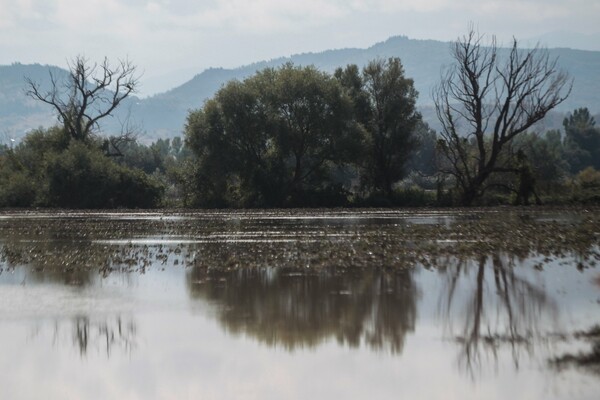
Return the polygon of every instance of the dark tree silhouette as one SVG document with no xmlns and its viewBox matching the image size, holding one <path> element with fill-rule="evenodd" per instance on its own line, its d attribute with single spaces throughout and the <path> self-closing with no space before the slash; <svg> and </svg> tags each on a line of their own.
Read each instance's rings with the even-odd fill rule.
<svg viewBox="0 0 600 400">
<path fill-rule="evenodd" d="M 111 65 L 106 57 L 101 63 L 90 63 L 84 56 L 77 56 L 69 65 L 69 73 L 66 79 L 59 79 L 55 74 L 50 73 L 50 87 L 47 91 L 42 89 L 41 85 L 26 77 L 27 88 L 26 94 L 34 99 L 52 106 L 57 115 L 59 122 L 63 125 L 66 132 L 73 139 L 83 141 L 87 140 L 99 130 L 99 122 L 110 115 L 127 97 L 136 92 L 139 82 L 135 66 L 128 61 L 119 61 L 116 66 Z M 115 144 L 131 136 L 132 132 L 125 130 L 119 136 L 112 139 Z"/>
<path fill-rule="evenodd" d="M 363 183 L 368 187 L 384 194 L 392 201 L 394 184 L 406 176 L 406 167 L 417 144 L 415 133 L 421 120 L 421 115 L 416 109 L 417 92 L 412 79 L 405 77 L 405 71 L 399 58 L 391 58 L 387 60 L 375 59 L 363 68 L 361 76 L 357 65 L 349 65 L 344 69 L 339 68 L 335 73 L 336 78 L 346 90 L 352 100 L 356 119 L 364 128 L 366 136 L 363 161 L 364 167 Z"/>
<path fill-rule="evenodd" d="M 443 76 L 441 82 L 433 93 L 437 114 L 442 126 L 439 148 L 444 162 L 440 167 L 442 171 L 454 177 L 461 196 L 460 201 L 463 205 L 470 205 L 490 187 L 488 179 L 494 173 L 518 173 L 518 168 L 502 163 L 501 159 L 510 160 L 510 157 L 502 157 L 515 137 L 525 132 L 551 110 L 564 101 L 569 94 L 572 84 L 567 74 L 558 69 L 556 59 L 550 59 L 547 51 L 539 47 L 520 51 L 516 38 L 504 58 L 498 49 L 494 37 L 488 46 L 483 43 L 484 37 L 472 30 L 453 44 L 452 53 L 455 63 Z"/>
</svg>

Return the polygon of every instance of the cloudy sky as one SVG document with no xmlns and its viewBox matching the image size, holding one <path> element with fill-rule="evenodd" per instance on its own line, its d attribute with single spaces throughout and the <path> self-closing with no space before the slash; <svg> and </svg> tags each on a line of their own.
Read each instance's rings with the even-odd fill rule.
<svg viewBox="0 0 600 400">
<path fill-rule="evenodd" d="M 68 58 L 81 54 L 96 61 L 106 56 L 110 59 L 128 57 L 144 72 L 142 94 L 150 94 L 170 82 L 181 83 L 207 67 L 234 67 L 253 62 L 296 53 L 347 47 L 367 47 L 397 34 L 420 39 L 453 40 L 467 29 L 469 22 L 473 22 L 481 32 L 496 34 L 505 43 L 513 35 L 520 39 L 542 38 L 550 45 L 570 45 L 574 47 L 600 47 L 597 40 L 600 36 L 600 0 L 295 0 L 0 0 L 0 65 L 14 62 L 51 64 L 65 66 Z"/>
</svg>

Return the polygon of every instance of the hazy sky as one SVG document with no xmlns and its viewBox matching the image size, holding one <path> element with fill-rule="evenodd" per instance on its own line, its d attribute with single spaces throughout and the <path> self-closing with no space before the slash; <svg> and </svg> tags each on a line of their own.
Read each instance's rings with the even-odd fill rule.
<svg viewBox="0 0 600 400">
<path fill-rule="evenodd" d="M 51 64 L 65 66 L 66 60 L 80 53 L 93 60 L 129 57 L 144 73 L 143 83 L 147 80 L 146 94 L 155 90 L 153 81 L 164 74 L 182 82 L 203 69 L 212 66 L 234 67 L 253 62 L 296 53 L 346 47 L 366 47 L 394 35 L 405 35 L 411 38 L 453 40 L 467 29 L 469 22 L 473 22 L 481 32 L 494 33 L 505 43 L 513 34 L 518 38 L 536 38 L 550 32 L 563 31 L 587 35 L 600 34 L 600 0 L 314 0 L 149 0 L 0 0 L 0 65 L 14 62 Z"/>
</svg>

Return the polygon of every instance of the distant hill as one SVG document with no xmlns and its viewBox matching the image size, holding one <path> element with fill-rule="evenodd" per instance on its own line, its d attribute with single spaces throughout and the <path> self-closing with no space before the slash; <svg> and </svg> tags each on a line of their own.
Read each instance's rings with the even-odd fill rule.
<svg viewBox="0 0 600 400">
<path fill-rule="evenodd" d="M 600 51 L 600 33 L 590 34 L 583 34 L 570 31 L 566 31 L 557 31 L 549 32 L 539 36 L 525 39 L 522 43 L 533 43 L 531 44 L 539 43 L 546 47 L 553 47 L 574 48 L 584 50 Z"/>
<path fill-rule="evenodd" d="M 407 76 L 413 79 L 420 94 L 418 103 L 423 109 L 424 115 L 433 127 L 438 126 L 431 108 L 432 103 L 430 92 L 439 81 L 442 68 L 452 63 L 449 43 L 430 40 L 413 40 L 399 35 L 365 49 L 349 49 L 331 50 L 319 53 L 307 53 L 253 64 L 234 69 L 213 68 L 202 72 L 186 83 L 166 92 L 144 99 L 132 98 L 105 127 L 108 132 L 117 128 L 118 122 L 124 120 L 127 115 L 145 131 L 147 140 L 163 137 L 170 137 L 181 134 L 189 110 L 198 108 L 225 83 L 232 79 L 241 80 L 266 67 L 274 67 L 290 62 L 299 65 L 313 65 L 331 73 L 338 67 L 353 63 L 362 66 L 376 58 L 400 57 Z M 50 110 L 39 104 L 32 104 L 32 100 L 25 97 L 19 85 L 23 86 L 23 75 L 42 80 L 48 78 L 48 67 L 58 71 L 57 67 L 13 65 L 0 68 L 0 136 L 4 131 L 19 136 L 26 128 L 51 124 Z M 551 57 L 558 57 L 560 66 L 569 72 L 576 80 L 570 98 L 557 109 L 558 114 L 551 119 L 555 121 L 562 121 L 561 115 L 578 107 L 588 107 L 593 114 L 600 113 L 600 52 L 558 48 L 549 50 Z M 551 128 L 557 127 L 553 121 Z"/>
<path fill-rule="evenodd" d="M 25 95 L 25 76 L 46 85 L 42 87 L 48 88 L 50 71 L 58 76 L 66 76 L 67 72 L 57 67 L 38 65 L 24 65 L 16 63 L 9 66 L 0 66 L 0 142 L 9 137 L 21 137 L 25 132 L 34 127 L 50 125 L 53 118 L 51 111 L 48 107 L 30 98 Z"/>
</svg>

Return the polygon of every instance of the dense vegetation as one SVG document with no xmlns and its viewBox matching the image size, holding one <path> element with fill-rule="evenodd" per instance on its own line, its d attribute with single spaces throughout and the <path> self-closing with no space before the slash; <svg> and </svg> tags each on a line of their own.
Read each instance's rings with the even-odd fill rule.
<svg viewBox="0 0 600 400">
<path fill-rule="evenodd" d="M 32 132 L 21 142 L 12 148 L 6 144 L 0 146 L 0 206 L 5 207 L 69 207 L 84 208 L 182 206 L 230 206 L 242 204 L 225 203 L 201 204 L 206 194 L 198 189 L 207 183 L 202 180 L 201 163 L 181 138 L 159 140 L 148 145 L 133 140 L 121 146 L 121 156 L 107 156 L 99 142 L 84 144 L 67 139 L 60 127 L 46 130 L 40 129 Z M 552 130 L 542 134 L 524 133 L 513 144 L 512 161 L 526 168 L 537 195 L 542 203 L 600 202 L 600 130 L 586 108 L 575 110 L 564 120 L 564 131 Z M 406 165 L 406 175 L 395 183 L 391 202 L 381 191 L 381 196 L 368 196 L 358 177 L 357 158 L 345 161 L 346 170 L 330 169 L 316 192 L 314 188 L 306 186 L 305 203 L 301 203 L 301 196 L 294 205 L 453 205 L 458 201 L 452 180 L 446 176 L 436 173 L 437 154 L 436 150 L 437 134 L 420 122 L 413 133 L 417 142 Z M 521 175 L 517 174 L 500 174 L 491 178 L 496 185 L 478 204 L 506 204 L 516 202 Z M 260 204 L 247 202 L 246 206 Z"/>
<path fill-rule="evenodd" d="M 0 207 L 136 208 L 175 207 L 435 206 L 440 205 L 600 202 L 600 131 L 587 108 L 577 108 L 563 120 L 563 130 L 552 130 L 536 135 L 533 124 L 568 95 L 568 80 L 539 49 L 521 53 L 515 44 L 504 73 L 494 47 L 480 47 L 479 39 L 468 36 L 466 41 L 456 43 L 457 69 L 443 77 L 437 111 L 444 129 L 438 134 L 425 123 L 415 108 L 418 94 L 398 58 L 376 59 L 361 69 L 353 64 L 338 68 L 332 75 L 312 67 L 287 64 L 278 68 L 266 68 L 242 81 L 231 80 L 200 108 L 189 112 L 183 138 L 160 139 L 149 145 L 139 143 L 127 130 L 109 138 L 99 134 L 99 123 L 136 89 L 135 68 L 124 62 L 112 70 L 106 59 L 101 69 L 122 77 L 120 86 L 109 86 L 113 80 L 94 77 L 95 66 L 78 57 L 65 88 L 56 86 L 46 91 L 29 80 L 31 97 L 53 106 L 62 125 L 32 131 L 19 143 L 0 144 Z M 487 99 L 486 91 L 497 96 Z"/>
<path fill-rule="evenodd" d="M 196 185 L 191 203 L 197 206 L 231 206 L 235 207 L 270 206 L 344 205 L 364 193 L 369 195 L 380 193 L 391 201 L 393 196 L 393 184 L 405 175 L 405 167 L 415 143 L 414 130 L 421 117 L 415 110 L 416 92 L 410 79 L 405 78 L 399 59 L 371 62 L 361 75 L 355 65 L 339 70 L 334 77 L 310 67 L 299 68 L 289 64 L 277 69 L 266 69 L 242 82 L 231 81 L 200 109 L 189 114 L 185 137 L 198 162 L 190 182 Z"/>
<path fill-rule="evenodd" d="M 148 207 L 154 207 L 160 204 L 164 190 L 160 182 L 138 169 L 128 168 L 115 162 L 104 153 L 100 142 L 96 141 L 83 142 L 70 138 L 63 129 L 58 127 L 47 130 L 40 129 L 31 133 L 18 145 L 13 149 L 4 148 L 0 160 L 0 205 L 7 207 L 30 207 L 34 206 L 49 207 L 84 208 Z"/>
</svg>

